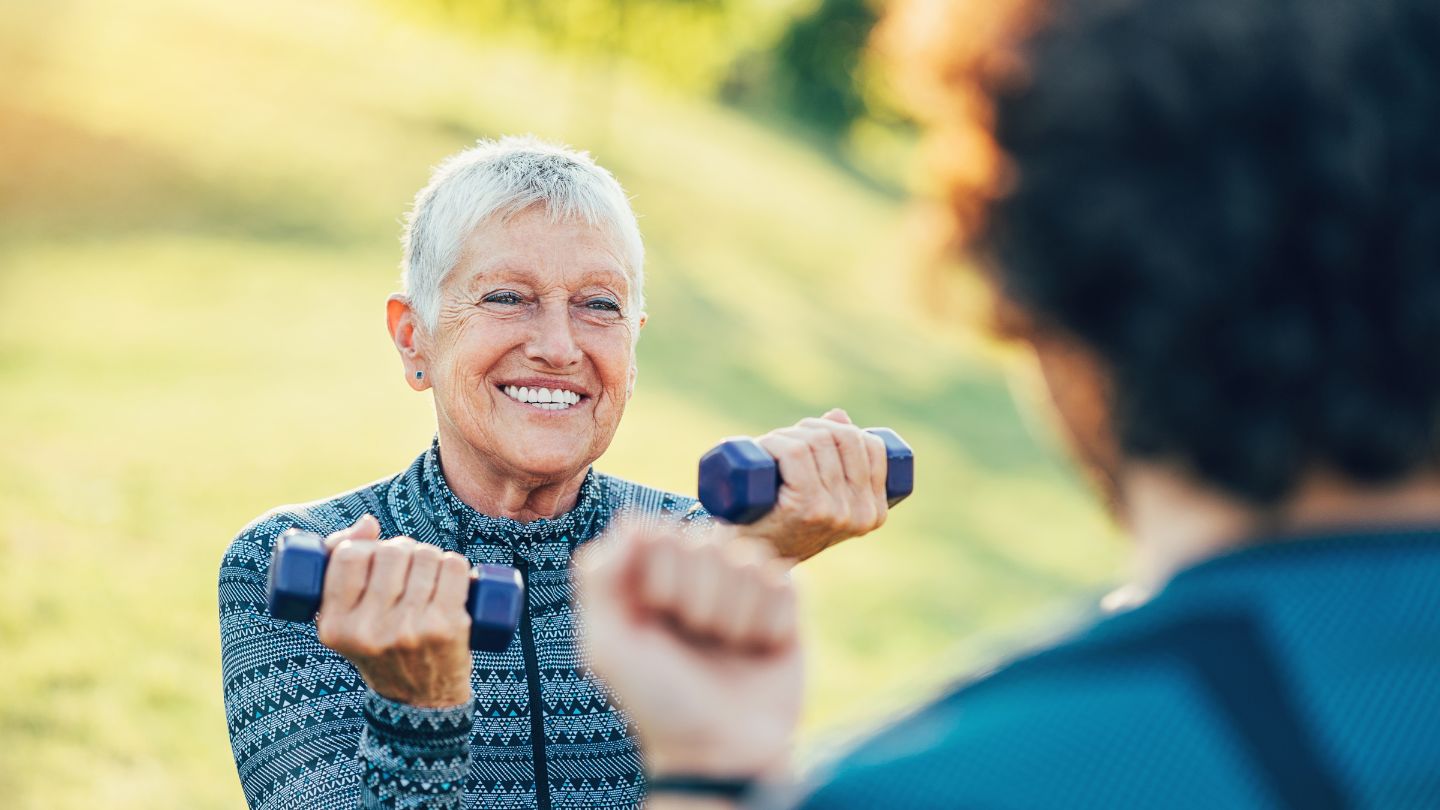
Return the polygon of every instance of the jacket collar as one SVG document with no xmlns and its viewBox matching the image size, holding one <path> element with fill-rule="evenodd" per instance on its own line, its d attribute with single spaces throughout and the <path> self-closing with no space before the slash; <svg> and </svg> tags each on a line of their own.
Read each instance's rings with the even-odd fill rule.
<svg viewBox="0 0 1440 810">
<path fill-rule="evenodd" d="M 437 435 L 428 450 L 415 460 L 391 492 L 391 506 L 403 531 L 411 536 L 440 535 L 440 545 L 463 553 L 473 544 L 497 544 L 510 547 L 521 558 L 531 559 L 538 544 L 566 543 L 572 551 L 577 544 L 602 529 L 605 515 L 604 478 L 590 468 L 582 482 L 575 507 L 560 516 L 527 522 L 484 514 L 462 501 L 450 487 L 444 476 Z"/>
</svg>

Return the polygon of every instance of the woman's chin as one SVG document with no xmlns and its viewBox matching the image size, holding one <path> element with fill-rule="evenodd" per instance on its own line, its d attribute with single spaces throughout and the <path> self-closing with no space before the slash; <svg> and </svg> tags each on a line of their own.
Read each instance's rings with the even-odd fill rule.
<svg viewBox="0 0 1440 810">
<path fill-rule="evenodd" d="M 575 454 L 573 445 L 553 452 L 546 452 L 540 444 L 532 443 L 519 445 L 506 455 L 514 468 L 527 478 L 554 480 L 577 474 L 589 466 L 590 461 Z"/>
</svg>

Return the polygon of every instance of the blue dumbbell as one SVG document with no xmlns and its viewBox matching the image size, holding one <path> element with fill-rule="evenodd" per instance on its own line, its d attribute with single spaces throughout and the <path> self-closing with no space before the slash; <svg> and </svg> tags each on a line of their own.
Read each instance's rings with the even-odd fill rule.
<svg viewBox="0 0 1440 810">
<path fill-rule="evenodd" d="M 320 608 L 328 556 L 322 537 L 316 533 L 292 528 L 279 537 L 272 553 L 268 585 L 268 606 L 272 616 L 285 621 L 306 622 L 312 620 Z M 499 652 L 507 648 L 521 617 L 523 605 L 523 583 L 520 573 L 511 566 L 485 564 L 476 567 L 479 576 L 472 576 L 466 606 L 471 619 L 470 646 L 472 650 Z"/>
<path fill-rule="evenodd" d="M 725 440 L 702 456 L 699 466 L 699 498 L 703 506 L 713 515 L 732 523 L 752 523 L 770 511 L 776 503 L 781 482 L 776 461 L 753 438 L 739 437 Z M 887 428 L 870 428 L 868 432 L 880 437 L 885 443 L 888 464 L 886 482 L 887 501 L 892 507 L 912 493 L 914 476 L 913 451 L 894 431 Z"/>
</svg>

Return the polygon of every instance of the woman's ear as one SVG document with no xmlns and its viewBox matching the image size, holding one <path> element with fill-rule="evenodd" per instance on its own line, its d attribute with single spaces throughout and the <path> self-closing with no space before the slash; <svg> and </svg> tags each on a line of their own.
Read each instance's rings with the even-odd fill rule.
<svg viewBox="0 0 1440 810">
<path fill-rule="evenodd" d="M 632 396 L 636 380 L 638 376 L 638 366 L 633 355 L 634 351 L 634 343 L 638 341 L 639 331 L 643 329 L 648 320 L 648 314 L 643 312 L 638 317 L 635 336 L 632 342 L 632 356 L 627 385 L 626 397 L 627 401 Z"/>
<path fill-rule="evenodd" d="M 419 322 L 419 316 L 406 296 L 394 293 L 387 301 L 387 326 L 393 342 L 400 356 L 405 371 L 407 383 L 417 392 L 430 388 L 427 348 L 424 341 L 425 334 Z"/>
</svg>

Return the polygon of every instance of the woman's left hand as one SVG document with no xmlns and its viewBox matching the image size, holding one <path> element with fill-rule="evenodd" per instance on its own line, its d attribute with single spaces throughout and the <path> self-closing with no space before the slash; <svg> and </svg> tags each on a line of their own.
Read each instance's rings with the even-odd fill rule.
<svg viewBox="0 0 1440 810">
<path fill-rule="evenodd" d="M 835 407 L 820 418 L 805 418 L 793 426 L 774 430 L 755 440 L 776 459 L 782 483 L 774 509 L 744 531 L 748 535 L 767 539 L 781 557 L 802 561 L 845 539 L 864 535 L 882 526 L 888 515 L 886 491 L 887 459 L 884 441 L 854 425 L 844 410 Z"/>
</svg>

